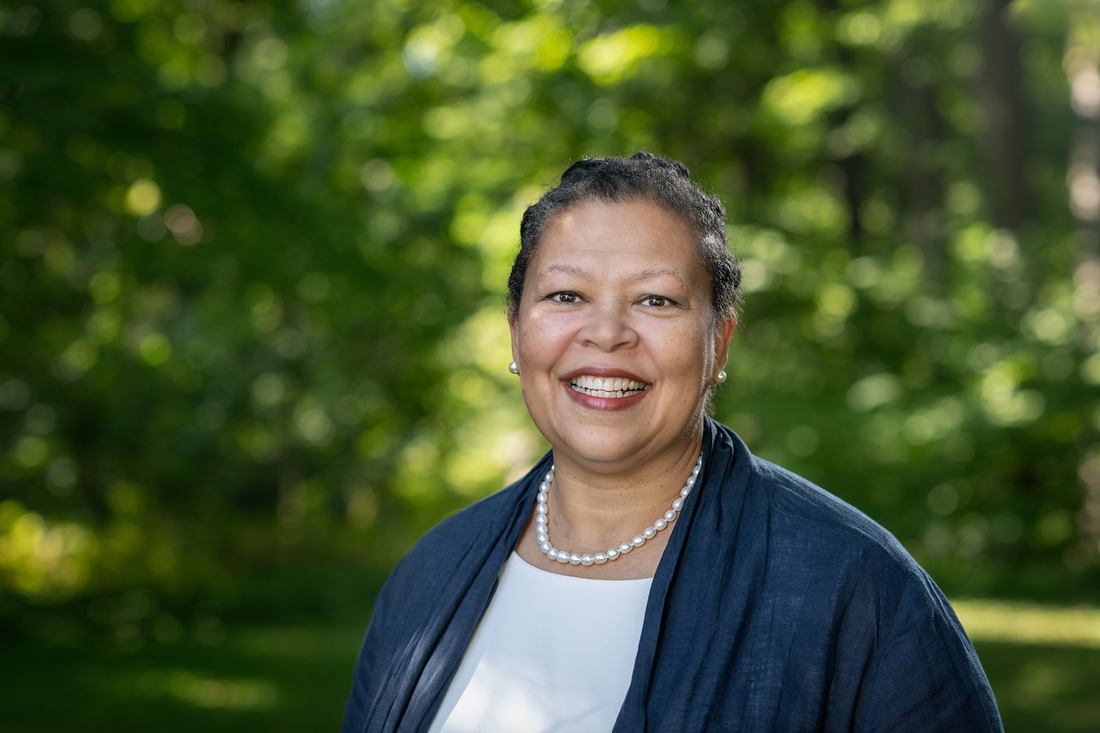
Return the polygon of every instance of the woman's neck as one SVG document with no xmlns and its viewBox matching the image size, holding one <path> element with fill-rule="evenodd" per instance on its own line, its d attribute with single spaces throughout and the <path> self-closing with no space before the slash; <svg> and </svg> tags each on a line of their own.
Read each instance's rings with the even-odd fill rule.
<svg viewBox="0 0 1100 733">
<path fill-rule="evenodd" d="M 692 431 L 668 450 L 644 462 L 616 466 L 608 463 L 579 460 L 563 451 L 555 451 L 555 477 L 547 499 L 549 536 L 555 548 L 579 554 L 604 552 L 634 538 L 666 513 L 691 474 L 700 453 L 702 429 Z M 581 577 L 613 579 L 652 577 L 675 522 L 640 547 L 614 561 L 597 566 L 574 566 L 549 560 L 538 548 L 533 518 L 516 552 L 533 565 L 556 573 Z"/>
</svg>

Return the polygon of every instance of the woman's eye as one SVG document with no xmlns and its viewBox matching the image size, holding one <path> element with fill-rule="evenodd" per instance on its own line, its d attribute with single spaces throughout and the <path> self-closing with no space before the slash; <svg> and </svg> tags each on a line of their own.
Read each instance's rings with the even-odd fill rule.
<svg viewBox="0 0 1100 733">
<path fill-rule="evenodd" d="M 552 295 L 551 299 L 556 302 L 566 304 L 577 303 L 578 297 L 575 293 L 567 292 L 560 292 Z"/>
<path fill-rule="evenodd" d="M 667 298 L 660 296 L 648 296 L 642 300 L 647 306 L 660 308 L 669 305 L 669 301 Z"/>
</svg>

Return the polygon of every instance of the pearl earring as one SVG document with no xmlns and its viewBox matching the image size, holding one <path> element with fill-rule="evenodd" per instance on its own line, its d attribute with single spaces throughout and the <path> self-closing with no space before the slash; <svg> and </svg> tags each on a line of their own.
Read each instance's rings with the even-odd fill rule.
<svg viewBox="0 0 1100 733">
<path fill-rule="evenodd" d="M 509 372 L 514 375 L 519 375 L 519 367 L 515 361 L 511 361 L 508 367 Z"/>
<path fill-rule="evenodd" d="M 715 380 L 716 384 L 720 384 L 724 383 L 727 379 L 726 371 L 722 370 L 717 373 Z"/>
</svg>

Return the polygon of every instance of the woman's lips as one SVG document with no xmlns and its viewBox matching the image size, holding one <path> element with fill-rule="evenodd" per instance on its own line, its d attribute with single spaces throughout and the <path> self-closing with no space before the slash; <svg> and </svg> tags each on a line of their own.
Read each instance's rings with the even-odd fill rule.
<svg viewBox="0 0 1100 733">
<path fill-rule="evenodd" d="M 563 386 L 574 401 L 586 407 L 602 410 L 616 410 L 631 406 L 643 398 L 650 385 L 627 373 L 601 370 L 599 375 L 590 373 L 577 374 L 563 380 Z"/>
<path fill-rule="evenodd" d="M 589 375 L 582 375 L 569 380 L 571 388 L 591 396 L 606 398 L 622 398 L 644 390 L 647 385 L 643 382 L 632 379 L 620 377 L 601 377 Z"/>
</svg>

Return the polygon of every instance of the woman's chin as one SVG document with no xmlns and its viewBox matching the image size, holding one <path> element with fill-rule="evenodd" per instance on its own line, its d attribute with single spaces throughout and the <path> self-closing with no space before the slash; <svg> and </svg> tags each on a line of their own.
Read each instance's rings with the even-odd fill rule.
<svg viewBox="0 0 1100 733">
<path fill-rule="evenodd" d="M 555 460 L 584 465 L 590 470 L 599 473 L 629 471 L 656 458 L 675 442 L 680 431 L 667 435 L 655 434 L 646 428 L 651 422 L 641 419 L 632 419 L 629 412 L 622 414 L 622 419 L 616 419 L 617 413 L 596 413 L 601 419 L 595 419 L 588 423 L 581 419 L 566 419 L 558 423 L 547 438 L 554 448 Z"/>
</svg>

